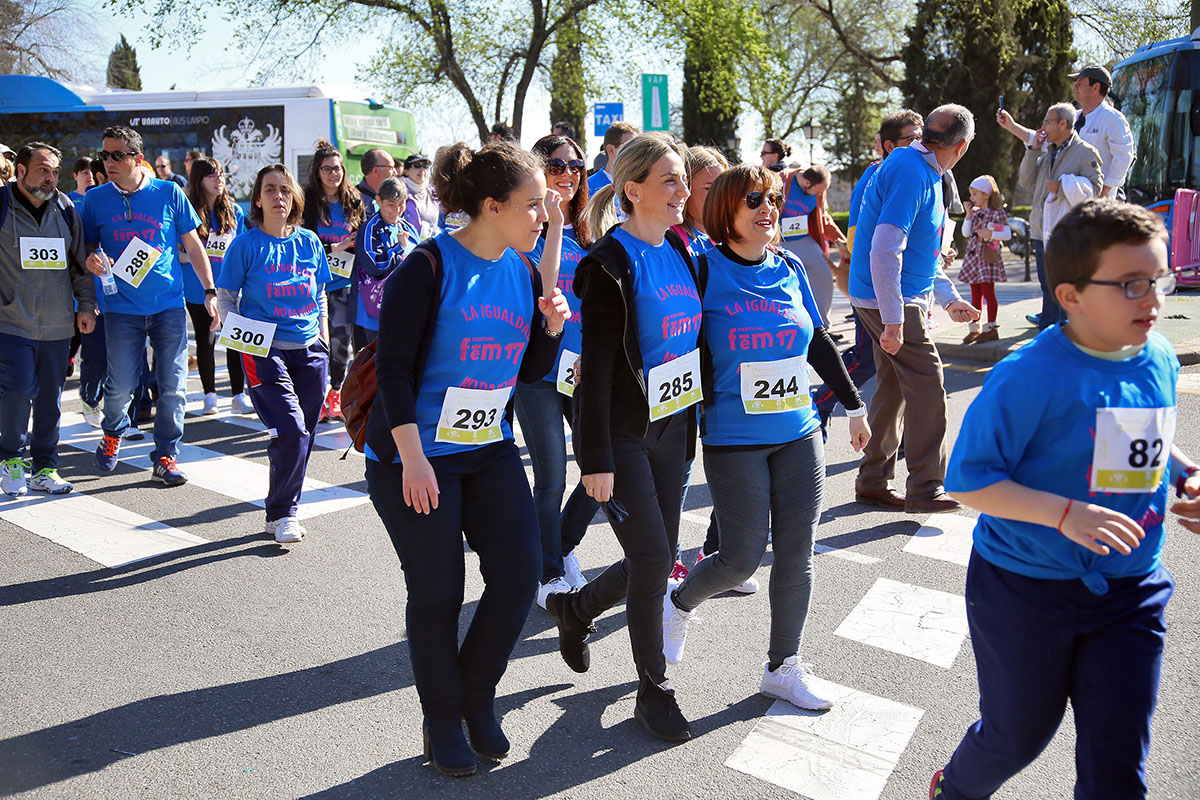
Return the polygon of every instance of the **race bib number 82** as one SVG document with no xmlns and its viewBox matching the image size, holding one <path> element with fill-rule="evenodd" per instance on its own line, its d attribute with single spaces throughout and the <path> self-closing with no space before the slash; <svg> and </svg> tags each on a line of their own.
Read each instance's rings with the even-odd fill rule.
<svg viewBox="0 0 1200 800">
<path fill-rule="evenodd" d="M 1121 493 L 1152 493 L 1161 485 L 1170 457 L 1177 421 L 1177 408 L 1097 408 L 1095 439 L 1090 488 L 1094 492 Z"/>
</svg>

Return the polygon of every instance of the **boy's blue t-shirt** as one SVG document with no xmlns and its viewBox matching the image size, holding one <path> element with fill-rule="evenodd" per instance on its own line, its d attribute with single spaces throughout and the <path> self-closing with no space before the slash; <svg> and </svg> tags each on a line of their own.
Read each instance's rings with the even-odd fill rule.
<svg viewBox="0 0 1200 800">
<path fill-rule="evenodd" d="M 183 269 L 177 251 L 179 239 L 199 226 L 201 222 L 181 188 L 173 182 L 151 179 L 140 189 L 126 196 L 111 182 L 93 188 L 86 193 L 81 213 L 85 242 L 98 244 L 115 263 L 134 236 L 163 252 L 137 289 L 122 279 L 116 279 L 117 294 L 104 296 L 104 312 L 147 316 L 184 306 L 184 288 Z M 97 279 L 97 292 L 102 293 Z"/>
<path fill-rule="evenodd" d="M 703 301 L 704 313 L 703 335 L 713 361 L 714 401 L 703 408 L 702 440 L 708 446 L 783 444 L 804 437 L 821 427 L 810 398 L 807 365 L 808 348 L 821 317 L 804 273 L 791 267 L 778 253 L 768 250 L 764 262 L 755 266 L 733 261 L 719 247 L 707 253 L 708 275 Z M 747 413 L 741 393 L 741 368 L 747 362 L 772 362 L 798 357 L 796 387 L 787 387 L 790 394 L 798 391 L 803 407 L 776 413 Z"/>
<path fill-rule="evenodd" d="M 347 223 L 342 203 L 338 201 L 330 204 L 329 215 L 330 220 L 329 224 L 320 223 L 316 232 L 322 244 L 327 248 L 348 238 L 353 239 L 356 233 Z M 327 292 L 336 291 L 350 286 L 351 279 L 334 276 L 326 288 Z"/>
<path fill-rule="evenodd" d="M 873 162 L 864 171 L 862 175 L 853 187 L 850 202 L 847 227 L 852 228 L 857 226 L 861 210 L 862 202 L 865 191 L 881 162 Z"/>
<path fill-rule="evenodd" d="M 981 515 L 974 532 L 974 546 L 981 556 L 997 566 L 1030 577 L 1050 579 L 1082 579 L 1091 591 L 1101 595 L 1107 588 L 1106 578 L 1144 576 L 1160 565 L 1170 481 L 1169 461 L 1173 430 L 1130 440 L 1106 438 L 1108 409 L 1167 409 L 1162 415 L 1172 420 L 1176 412 L 1176 383 L 1180 366 L 1171 344 L 1155 331 L 1138 356 L 1114 363 L 1085 354 L 1068 339 L 1061 326 L 1051 326 L 1024 347 L 1003 360 L 992 371 L 966 413 L 949 465 L 944 488 L 951 492 L 971 492 L 1005 480 L 1118 511 L 1140 523 L 1147 536 L 1127 557 L 1114 551 L 1105 557 L 1087 550 L 1050 527 Z M 1091 491 L 1094 463 L 1102 447 L 1133 467 L 1163 467 L 1162 479 L 1147 478 L 1148 491 L 1121 493 Z M 1116 486 L 1104 473 L 1098 472 L 1098 478 Z M 1136 478 L 1122 480 L 1131 487 Z"/>
<path fill-rule="evenodd" d="M 573 228 L 564 228 L 557 286 L 567 300 L 572 316 L 565 322 L 562 336 L 560 340 L 560 353 L 568 351 L 577 355 L 581 354 L 582 330 L 581 301 L 576 296 L 573 290 L 573 281 L 577 267 L 587 251 L 579 245 Z M 527 254 L 534 265 L 539 264 L 545 245 L 545 238 L 541 237 L 531 252 Z M 556 382 L 558 370 L 558 361 L 543 379 L 552 382 Z"/>
<path fill-rule="evenodd" d="M 85 195 L 77 191 L 77 190 L 73 190 L 67 194 L 68 197 L 76 207 L 77 210 L 81 210 Z"/>
<path fill-rule="evenodd" d="M 653 246 L 629 234 L 619 227 L 614 229 L 613 234 L 626 250 L 630 260 L 635 298 L 635 308 L 643 366 L 646 371 L 686 354 L 696 349 L 703 312 L 698 292 L 690 270 L 674 247 L 665 240 L 657 246 Z"/>
<path fill-rule="evenodd" d="M 912 146 L 894 150 L 876 171 L 868 186 L 864 189 L 850 265 L 849 294 L 853 298 L 876 299 L 870 268 L 871 241 L 878 224 L 891 224 L 907 234 L 907 243 L 902 254 L 901 291 L 903 297 L 922 296 L 932 291 L 940 262 L 941 242 L 946 216 L 943 200 L 941 177 L 925 160 L 921 151 Z"/>
<path fill-rule="evenodd" d="M 431 457 L 467 451 L 483 445 L 436 441 L 438 423 L 447 391 L 451 387 L 482 390 L 510 389 L 515 386 L 522 359 L 530 339 L 532 317 L 535 309 L 530 271 L 517 252 L 510 249 L 498 260 L 488 261 L 472 254 L 447 232 L 434 237 L 442 258 L 443 274 L 438 317 L 416 400 L 416 418 L 424 456 Z M 501 440 L 510 440 L 514 437 L 507 416 L 501 416 Z"/>
<path fill-rule="evenodd" d="M 192 304 L 204 304 L 204 291 L 193 269 L 187 264 L 183 268 L 184 282 L 184 292 L 186 302 Z M 212 271 L 214 282 L 214 286 L 218 286 L 220 272 L 226 251 L 214 248 L 208 248 L 208 241 L 201 241 L 205 246 Z M 235 238 L 246 231 L 245 214 L 237 204 L 233 204 L 236 223 L 232 231 Z M 210 239 L 216 230 L 217 223 L 215 212 L 210 210 L 209 214 L 210 218 L 209 223 Z"/>
<path fill-rule="evenodd" d="M 238 313 L 250 319 L 276 323 L 275 340 L 307 345 L 320 333 L 320 312 L 318 299 L 321 288 L 329 283 L 331 277 L 323 248 L 315 233 L 297 226 L 287 238 L 277 238 L 266 233 L 260 228 L 251 229 L 234 239 L 226 254 L 217 287 L 241 294 Z"/>
<path fill-rule="evenodd" d="M 785 220 L 795 217 L 807 217 L 815 210 L 817 203 L 817 195 L 806 192 L 800 184 L 798 174 L 794 174 L 786 188 L 786 193 L 784 205 L 780 212 L 780 223 L 782 227 Z M 784 238 L 799 239 L 809 235 L 806 233 Z"/>
</svg>

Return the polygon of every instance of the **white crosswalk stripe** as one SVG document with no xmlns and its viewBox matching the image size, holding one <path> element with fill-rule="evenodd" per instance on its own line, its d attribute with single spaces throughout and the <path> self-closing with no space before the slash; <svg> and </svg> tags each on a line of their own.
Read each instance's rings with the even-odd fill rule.
<svg viewBox="0 0 1200 800">
<path fill-rule="evenodd" d="M 974 518 L 953 514 L 933 516 L 921 527 L 903 549 L 909 553 L 967 566 L 972 548 L 972 537 L 976 522 Z"/>
</svg>

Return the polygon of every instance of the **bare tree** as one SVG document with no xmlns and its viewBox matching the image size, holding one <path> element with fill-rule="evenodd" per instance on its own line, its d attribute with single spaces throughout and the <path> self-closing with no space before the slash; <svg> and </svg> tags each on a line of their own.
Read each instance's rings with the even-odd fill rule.
<svg viewBox="0 0 1200 800">
<path fill-rule="evenodd" d="M 95 66 L 89 56 L 81 56 L 74 44 L 91 35 L 86 25 L 87 15 L 76 0 L 0 0 L 0 73 L 40 75 L 56 79 L 85 79 Z"/>
</svg>

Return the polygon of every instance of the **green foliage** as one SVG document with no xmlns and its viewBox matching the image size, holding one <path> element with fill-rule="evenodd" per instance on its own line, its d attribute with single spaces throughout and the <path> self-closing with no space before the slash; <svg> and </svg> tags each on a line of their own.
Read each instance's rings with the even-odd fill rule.
<svg viewBox="0 0 1200 800">
<path fill-rule="evenodd" d="M 842 73 L 834 79 L 833 101 L 824 117 L 828 121 L 821 137 L 826 151 L 839 166 L 839 175 L 851 182 L 857 181 L 869 164 L 877 158 L 874 146 L 874 137 L 885 114 L 888 110 L 885 93 L 877 78 L 871 73 L 859 71 L 854 73 Z"/>
<path fill-rule="evenodd" d="M 580 17 L 567 21 L 560 29 L 556 38 L 556 51 L 550 65 L 550 126 L 562 120 L 568 122 L 575 128 L 577 142 L 587 153 L 585 121 L 587 110 L 584 67 L 582 57 L 583 32 L 582 27 L 582 14 Z"/>
<path fill-rule="evenodd" d="M 1074 18 L 1084 33 L 1079 42 L 1080 63 L 1111 64 L 1132 54 L 1138 47 L 1153 42 L 1187 35 L 1190 31 L 1189 4 L 1183 0 L 1072 0 L 1071 7 Z"/>
<path fill-rule="evenodd" d="M 135 48 L 129 45 L 123 33 L 119 41 L 114 47 L 109 57 L 106 71 L 107 87 L 140 91 L 142 86 Z"/>
</svg>

